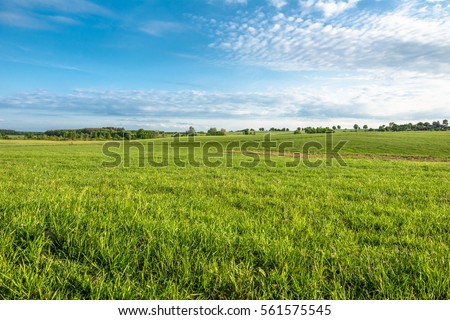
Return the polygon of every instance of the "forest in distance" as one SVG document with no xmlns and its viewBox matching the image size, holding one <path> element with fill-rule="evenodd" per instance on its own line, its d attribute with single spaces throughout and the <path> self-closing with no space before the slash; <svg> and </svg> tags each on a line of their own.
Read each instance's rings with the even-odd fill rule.
<svg viewBox="0 0 450 320">
<path fill-rule="evenodd" d="M 124 128 L 112 127 L 72 129 L 67 129 L 49 130 L 42 132 L 19 131 L 4 129 L 0 129 L 0 139 L 6 139 L 19 138 L 33 140 L 115 140 L 126 140 L 147 139 L 162 138 L 174 136 L 194 136 L 198 135 L 215 136 L 224 136 L 228 134 L 236 134 L 253 135 L 257 132 L 291 132 L 290 128 L 279 128 L 271 127 L 270 129 L 260 128 L 256 130 L 252 128 L 248 128 L 234 131 L 228 131 L 222 127 L 220 130 L 212 126 L 208 131 L 196 131 L 194 127 L 190 125 L 189 129 L 183 132 L 168 132 L 156 130 L 146 130 L 142 128 L 137 130 L 128 130 Z M 333 132 L 340 130 L 346 131 L 351 130 L 358 131 L 381 132 L 420 131 L 444 131 L 449 130 L 448 119 L 442 121 L 424 122 L 402 124 L 398 124 L 391 122 L 387 125 L 381 125 L 377 129 L 371 128 L 366 124 L 361 127 L 355 123 L 352 128 L 343 128 L 339 125 L 328 127 L 297 127 L 292 133 L 297 134 L 305 133 L 309 134 Z"/>
</svg>

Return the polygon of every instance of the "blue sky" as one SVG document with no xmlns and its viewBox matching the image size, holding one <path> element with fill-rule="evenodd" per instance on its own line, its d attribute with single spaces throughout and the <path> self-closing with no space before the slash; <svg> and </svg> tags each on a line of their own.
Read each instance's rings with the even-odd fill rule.
<svg viewBox="0 0 450 320">
<path fill-rule="evenodd" d="M 112 126 L 166 130 L 184 130 L 191 125 L 200 130 L 216 127 L 233 130 L 251 127 L 295 127 L 310 125 L 339 125 L 351 127 L 354 123 L 376 126 L 392 121 L 409 122 L 440 120 L 450 117 L 450 0 L 377 1 L 357 0 L 160 0 L 141 1 L 57 0 L 0 0 L 0 128 L 24 130 Z"/>
</svg>

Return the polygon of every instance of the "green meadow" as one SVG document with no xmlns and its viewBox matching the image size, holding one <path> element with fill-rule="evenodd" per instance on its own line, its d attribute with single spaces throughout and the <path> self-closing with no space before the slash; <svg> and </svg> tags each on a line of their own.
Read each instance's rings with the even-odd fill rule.
<svg viewBox="0 0 450 320">
<path fill-rule="evenodd" d="M 0 140 L 0 299 L 450 299 L 450 132 L 337 132 L 333 142 L 348 141 L 340 152 L 347 165 L 309 167 L 302 164 L 287 168 L 288 156 L 271 156 L 276 166 L 266 166 L 263 161 L 254 167 L 239 165 L 252 159 L 248 154 L 232 153 L 232 166 L 209 167 L 205 165 L 180 167 L 175 165 L 172 152 L 168 167 L 138 166 L 139 159 L 147 160 L 149 153 L 139 154 L 136 147 L 131 152 L 131 166 L 106 167 L 101 163 L 112 160 L 102 153 L 103 142 Z M 272 136 L 276 142 L 293 141 L 288 152 L 300 152 L 307 141 L 325 142 L 325 135 L 279 133 Z M 214 139 L 226 148 L 230 141 L 263 141 L 263 133 L 252 136 L 197 137 L 202 144 Z M 162 150 L 162 144 L 170 138 L 152 140 L 158 153 Z M 324 156 L 324 150 L 316 149 L 313 161 Z M 195 157 L 200 163 L 204 155 L 197 150 Z M 189 157 L 184 149 L 178 157 L 185 160 Z"/>
</svg>

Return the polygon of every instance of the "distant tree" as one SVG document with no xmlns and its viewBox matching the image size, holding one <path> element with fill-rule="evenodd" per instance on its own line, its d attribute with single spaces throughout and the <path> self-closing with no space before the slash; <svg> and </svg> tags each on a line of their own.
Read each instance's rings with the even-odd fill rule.
<svg viewBox="0 0 450 320">
<path fill-rule="evenodd" d="M 212 128 L 211 128 L 207 131 L 206 135 L 209 136 L 222 136 L 226 135 L 226 131 L 223 127 L 220 131 L 218 130 L 214 127 Z"/>
<path fill-rule="evenodd" d="M 339 126 L 338 124 L 337 129 L 340 130 L 341 128 L 340 124 Z"/>
<path fill-rule="evenodd" d="M 218 131 L 214 126 L 213 128 L 211 128 L 207 131 L 206 135 L 211 136 L 216 136 Z"/>
<path fill-rule="evenodd" d="M 139 129 L 136 133 L 136 137 L 139 139 L 145 139 L 146 137 L 146 133 L 144 129 L 143 128 Z"/>
<path fill-rule="evenodd" d="M 444 119 L 442 123 L 445 127 L 448 127 L 448 120 L 446 119 Z"/>
<path fill-rule="evenodd" d="M 307 127 L 305 128 L 304 129 L 305 133 L 310 134 L 316 133 L 316 129 L 311 127 Z"/>
<path fill-rule="evenodd" d="M 368 125 L 364 125 L 363 128 L 365 130 L 369 129 L 368 128 Z"/>
<path fill-rule="evenodd" d="M 259 131 L 265 131 L 265 128 L 261 127 L 260 129 L 259 127 Z"/>
<path fill-rule="evenodd" d="M 335 133 L 333 132 L 335 131 L 328 127 L 323 128 L 321 127 L 313 128 L 315 127 L 308 127 L 304 128 L 305 133 L 309 134 L 322 133 L 330 133 L 328 132 Z"/>
<path fill-rule="evenodd" d="M 360 128 L 358 124 L 354 124 L 353 128 L 356 130 L 358 130 Z"/>
<path fill-rule="evenodd" d="M 440 130 L 441 125 L 439 121 L 434 121 L 432 124 L 433 129 L 436 130 Z"/>
<path fill-rule="evenodd" d="M 399 126 L 394 122 L 390 122 L 388 127 L 387 128 L 388 131 L 395 131 L 393 132 L 399 131 Z"/>
<path fill-rule="evenodd" d="M 131 140 L 132 138 L 132 133 L 130 131 L 126 131 L 125 133 L 124 131 L 124 139 L 127 140 Z"/>
<path fill-rule="evenodd" d="M 187 136 L 196 136 L 197 134 L 195 129 L 193 128 L 195 127 L 190 126 L 187 132 L 186 133 Z"/>
<path fill-rule="evenodd" d="M 336 126 L 333 126 L 332 129 L 335 130 L 337 129 Z"/>
</svg>

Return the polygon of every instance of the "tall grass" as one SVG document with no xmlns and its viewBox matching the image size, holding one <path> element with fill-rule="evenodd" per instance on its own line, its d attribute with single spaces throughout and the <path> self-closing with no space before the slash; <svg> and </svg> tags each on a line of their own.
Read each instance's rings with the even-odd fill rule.
<svg viewBox="0 0 450 320">
<path fill-rule="evenodd" d="M 377 159 L 347 159 L 349 167 L 286 168 L 281 165 L 287 159 L 276 157 L 279 167 L 234 168 L 179 168 L 172 165 L 165 168 L 103 168 L 100 143 L 40 142 L 0 142 L 0 298 L 5 299 L 449 299 L 450 267 L 450 163 Z M 376 154 L 367 142 L 374 139 L 372 134 L 355 133 L 347 153 Z M 430 139 L 425 132 L 413 139 L 424 137 L 428 149 L 418 154 L 448 157 L 450 153 L 442 148 L 442 140 Z M 385 154 L 415 154 L 394 135 L 392 139 L 385 138 Z M 237 154 L 235 161 L 245 160 L 245 156 Z M 364 138 L 368 146 L 363 150 Z"/>
</svg>

